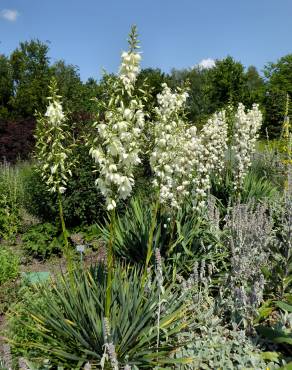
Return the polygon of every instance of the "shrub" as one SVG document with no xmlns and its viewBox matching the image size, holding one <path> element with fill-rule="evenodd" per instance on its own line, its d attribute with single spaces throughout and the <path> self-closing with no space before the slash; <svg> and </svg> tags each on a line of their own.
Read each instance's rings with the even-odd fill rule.
<svg viewBox="0 0 292 370">
<path fill-rule="evenodd" d="M 14 280 L 9 280 L 2 284 L 1 283 L 0 292 L 0 316 L 5 314 L 8 309 L 9 309 L 10 305 L 14 303 L 19 297 L 18 296 L 19 286 L 19 282 Z"/>
<path fill-rule="evenodd" d="M 18 258 L 13 252 L 6 248 L 2 247 L 0 247 L 0 286 L 4 283 L 12 279 L 16 278 L 19 272 L 19 260 Z"/>
<path fill-rule="evenodd" d="M 275 241 L 271 249 L 271 253 L 270 258 L 271 262 L 271 266 L 265 273 L 270 282 L 269 287 L 269 293 L 273 295 L 276 299 L 282 299 L 286 298 L 292 300 L 291 287 L 292 289 L 292 237 L 291 239 L 292 231 L 292 195 L 286 194 L 283 198 L 279 198 L 272 204 L 271 211 L 275 225 L 274 227 L 276 236 Z"/>
<path fill-rule="evenodd" d="M 274 321 L 277 317 L 276 323 L 275 320 L 272 326 L 260 325 L 256 327 L 257 332 L 261 335 L 268 344 L 273 344 L 273 347 L 277 349 L 286 360 L 291 361 L 292 347 L 292 305 L 287 302 L 278 301 L 275 302 L 276 306 L 282 310 L 283 312 L 274 313 Z M 290 362 L 288 366 L 292 364 Z"/>
<path fill-rule="evenodd" d="M 35 257 L 44 259 L 49 257 L 53 254 L 60 254 L 62 249 L 62 237 L 58 237 L 58 227 L 52 224 L 48 223 L 44 223 L 33 226 L 26 231 L 22 238 L 23 243 L 23 247 L 27 254 Z"/>
<path fill-rule="evenodd" d="M 20 210 L 22 203 L 22 199 L 23 193 L 21 175 L 18 167 L 14 167 L 10 166 L 6 163 L 0 165 L 0 238 L 7 239 L 9 240 L 14 238 L 19 228 L 20 224 Z"/>
<path fill-rule="evenodd" d="M 34 216 L 35 216 L 43 221 L 49 221 L 47 222 L 55 221 L 58 211 L 52 195 L 47 191 L 46 187 L 41 178 L 40 174 L 36 172 L 34 166 L 32 165 L 28 167 L 24 174 L 24 188 L 25 194 L 24 201 L 24 205 L 28 212 Z"/>
<path fill-rule="evenodd" d="M 68 227 L 83 224 L 92 224 L 102 217 L 104 200 L 101 194 L 94 183 L 96 175 L 92 171 L 91 160 L 88 155 L 87 149 L 80 148 L 77 154 L 78 164 L 72 171 L 72 177 L 69 177 L 66 191 L 63 195 L 63 207 L 65 222 Z M 46 186 L 43 182 L 39 173 L 35 172 L 33 167 L 27 172 L 25 178 L 25 192 L 26 194 L 25 205 L 27 209 L 32 215 L 36 216 L 44 221 L 50 222 L 54 222 L 58 216 L 58 212 L 56 194 L 49 193 Z"/>
<path fill-rule="evenodd" d="M 34 142 L 33 131 L 35 127 L 35 119 L 21 119 L 19 120 L 9 120 L 5 121 L 1 120 L 0 131 L 0 155 L 1 161 L 4 157 L 8 161 L 14 163 L 20 159 L 25 160 L 30 158 L 30 155 L 33 149 Z"/>
<path fill-rule="evenodd" d="M 230 309 L 232 322 L 240 327 L 241 325 L 250 330 L 254 317 L 257 316 L 257 309 L 262 302 L 265 282 L 263 272 L 268 266 L 268 261 L 274 239 L 273 226 L 273 222 L 272 217 L 268 215 L 268 209 L 266 205 L 250 203 L 248 204 L 235 204 L 232 209 L 226 216 L 225 232 L 226 242 L 230 250 L 230 272 L 227 280 L 222 288 L 226 290 L 225 294 L 227 298 L 226 303 Z"/>
<path fill-rule="evenodd" d="M 27 314 L 27 311 L 36 304 L 40 309 L 45 309 L 45 302 L 42 296 L 43 285 L 37 286 L 33 285 L 31 286 L 23 285 L 18 292 L 18 301 L 10 306 L 7 316 L 8 317 L 5 336 L 6 335 L 12 346 L 11 351 L 15 359 L 22 356 L 27 358 L 40 356 L 40 352 L 37 348 L 33 348 L 29 345 L 31 341 L 36 341 L 39 343 L 45 344 L 45 339 L 40 335 L 36 334 L 32 327 L 34 322 L 31 316 Z M 49 286 L 48 288 L 48 295 L 49 293 Z"/>
</svg>

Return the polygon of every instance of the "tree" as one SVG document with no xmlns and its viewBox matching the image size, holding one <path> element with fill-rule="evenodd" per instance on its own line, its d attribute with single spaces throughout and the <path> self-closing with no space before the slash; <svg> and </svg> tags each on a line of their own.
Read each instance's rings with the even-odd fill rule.
<svg viewBox="0 0 292 370">
<path fill-rule="evenodd" d="M 276 63 L 268 63 L 264 69 L 264 73 L 266 80 L 266 95 L 264 101 L 265 111 L 266 109 L 264 126 L 268 131 L 270 138 L 278 137 L 280 134 L 285 112 L 286 97 L 288 92 L 289 97 L 292 98 L 292 54 L 289 54 L 279 59 Z M 291 119 L 291 107 L 289 113 L 290 119 Z"/>
<path fill-rule="evenodd" d="M 236 62 L 231 56 L 229 56 L 222 60 L 217 60 L 214 67 L 208 70 L 209 85 L 208 89 L 208 93 L 212 110 L 215 111 L 222 108 L 230 103 L 233 105 L 237 106 L 239 102 L 243 102 L 245 93 L 246 83 L 247 78 L 244 72 L 244 67 L 240 62 Z"/>
<path fill-rule="evenodd" d="M 11 102 L 15 115 L 26 117 L 30 117 L 34 115 L 36 110 L 43 111 L 46 105 L 46 97 L 48 94 L 48 87 L 50 79 L 49 60 L 48 55 L 48 45 L 43 43 L 38 40 L 32 40 L 25 42 L 21 42 L 18 48 L 11 54 L 10 61 L 12 69 L 15 90 L 13 98 Z"/>
<path fill-rule="evenodd" d="M 268 81 L 269 88 L 281 91 L 285 91 L 287 93 L 292 97 L 292 54 L 289 54 L 279 59 L 276 63 L 268 63 L 265 67 L 264 72 L 265 76 Z"/>
<path fill-rule="evenodd" d="M 186 77 L 189 83 L 189 97 L 188 101 L 189 115 L 189 119 L 195 122 L 201 123 L 205 121 L 207 116 L 211 113 L 213 113 L 211 103 L 208 95 L 209 83 L 209 70 L 205 68 L 196 67 L 189 71 Z"/>
<path fill-rule="evenodd" d="M 72 112 L 79 112 L 83 110 L 82 106 L 83 90 L 83 86 L 82 82 L 80 78 L 79 71 L 78 67 L 70 64 L 66 64 L 64 60 L 59 60 L 53 64 L 50 68 L 51 73 L 55 78 L 57 82 L 59 93 L 62 96 L 64 108 Z"/>
<path fill-rule="evenodd" d="M 270 139 L 278 138 L 281 133 L 284 116 L 286 99 L 287 95 L 286 92 L 280 90 L 272 89 L 267 88 L 264 98 L 263 102 L 264 110 L 264 121 L 262 129 L 262 134 L 268 134 Z"/>
<path fill-rule="evenodd" d="M 9 112 L 9 102 L 13 94 L 13 86 L 12 71 L 11 66 L 7 57 L 3 55 L 0 55 L 0 118 L 5 118 L 8 116 Z"/>
<path fill-rule="evenodd" d="M 96 113 L 96 105 L 94 101 L 94 99 L 98 99 L 102 100 L 104 98 L 103 94 L 105 93 L 106 88 L 103 83 L 104 79 L 99 83 L 94 79 L 95 78 L 90 77 L 83 86 L 83 107 L 86 112 L 91 113 Z"/>
<path fill-rule="evenodd" d="M 250 65 L 252 66 L 249 66 L 245 75 L 246 77 L 246 90 L 245 105 L 249 106 L 250 108 L 253 103 L 262 103 L 265 92 L 265 84 L 263 79 L 259 74 L 256 68 L 257 67 Z"/>
<path fill-rule="evenodd" d="M 169 78 L 170 80 L 170 86 L 173 88 L 187 84 L 189 97 L 187 101 L 187 116 L 190 121 L 195 122 L 199 124 L 205 121 L 207 116 L 212 112 L 211 109 L 209 98 L 207 93 L 208 89 L 208 70 L 204 68 L 196 67 L 190 69 L 185 69 L 179 70 L 173 69 Z"/>
<path fill-rule="evenodd" d="M 151 68 L 145 68 L 147 69 L 142 69 L 137 77 L 136 88 L 138 95 L 142 97 L 144 95 L 138 90 L 147 88 L 146 95 L 148 100 L 144 102 L 146 111 L 151 113 L 153 108 L 156 104 L 157 100 L 157 96 L 162 90 L 162 84 L 167 81 L 167 76 L 158 68 L 155 69 Z"/>
</svg>

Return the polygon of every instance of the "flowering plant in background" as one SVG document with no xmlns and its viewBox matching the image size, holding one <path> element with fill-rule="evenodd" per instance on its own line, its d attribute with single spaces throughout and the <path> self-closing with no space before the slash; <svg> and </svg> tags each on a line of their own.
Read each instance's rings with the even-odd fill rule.
<svg viewBox="0 0 292 370">
<path fill-rule="evenodd" d="M 66 121 L 66 116 L 63 110 L 61 102 L 61 96 L 57 95 L 57 85 L 56 80 L 53 79 L 49 88 L 51 95 L 48 99 L 49 101 L 45 115 L 38 115 L 36 131 L 36 154 L 38 162 L 38 170 L 41 172 L 42 178 L 46 184 L 50 192 L 62 194 L 66 191 L 68 176 L 72 175 L 71 171 L 73 163 L 71 159 L 72 150 L 72 146 L 68 145 L 71 140 Z"/>
<path fill-rule="evenodd" d="M 72 176 L 72 169 L 74 162 L 72 159 L 72 149 L 73 145 L 66 121 L 66 116 L 63 110 L 61 102 L 61 96 L 58 95 L 57 83 L 55 79 L 52 79 L 49 89 L 51 94 L 48 98 L 49 102 L 45 115 L 43 116 L 39 114 L 37 118 L 36 136 L 36 155 L 38 162 L 38 169 L 49 191 L 58 195 L 59 211 L 62 227 L 65 245 L 65 254 L 68 260 L 68 267 L 71 272 L 72 264 L 63 212 L 62 201 L 62 195 L 66 190 L 68 176 Z"/>
<path fill-rule="evenodd" d="M 111 97 L 106 109 L 103 120 L 95 122 L 96 136 L 90 149 L 90 154 L 94 160 L 99 171 L 99 178 L 95 181 L 106 200 L 107 211 L 115 210 L 118 201 L 128 198 L 131 194 L 134 183 L 134 170 L 137 165 L 141 163 L 140 154 L 143 138 L 142 133 L 145 122 L 145 118 L 142 101 L 133 95 L 136 77 L 139 70 L 140 54 L 136 53 L 137 45 L 137 39 L 136 28 L 133 27 L 129 38 L 130 52 L 122 52 L 122 63 L 118 78 L 114 83 L 114 88 L 115 96 Z"/>
<path fill-rule="evenodd" d="M 205 200 L 208 192 L 211 186 L 210 178 L 210 174 L 216 172 L 216 176 L 220 176 L 224 168 L 224 165 L 227 148 L 228 132 L 228 125 L 226 120 L 225 111 L 220 111 L 222 112 L 215 113 L 207 122 L 203 127 L 200 133 L 200 141 L 197 164 L 196 173 L 193 180 L 193 195 L 199 208 L 205 205 Z"/>
<path fill-rule="evenodd" d="M 155 177 L 153 182 L 155 187 L 159 189 L 159 200 L 161 204 L 166 204 L 173 208 L 179 208 L 185 198 L 192 194 L 194 204 L 200 207 L 205 204 L 204 200 L 210 187 L 210 176 L 211 172 L 222 173 L 227 147 L 227 137 L 228 127 L 224 111 L 214 114 L 203 127 L 202 131 L 198 133 L 196 127 L 188 125 L 184 118 L 184 111 L 188 94 L 184 90 L 173 93 L 167 84 L 163 84 L 163 89 L 162 93 L 157 95 L 158 105 L 155 109 L 157 117 L 157 121 L 153 125 L 154 146 L 150 156 L 150 163 Z"/>
<path fill-rule="evenodd" d="M 239 192 L 242 187 L 243 181 L 251 164 L 251 157 L 255 150 L 255 145 L 259 134 L 258 133 L 262 123 L 262 115 L 257 104 L 253 105 L 252 109 L 245 112 L 244 104 L 240 103 L 237 110 L 233 127 L 233 142 L 231 148 L 234 154 L 235 160 L 235 165 L 233 169 L 234 183 L 235 190 Z"/>
<path fill-rule="evenodd" d="M 150 151 L 150 163 L 154 176 L 153 185 L 157 192 L 157 196 L 154 209 L 153 208 L 152 222 L 148 238 L 146 262 L 144 273 L 145 275 L 152 253 L 153 235 L 156 223 L 156 218 L 160 205 L 167 207 L 172 211 L 179 209 L 183 202 L 190 193 L 191 182 L 192 178 L 192 169 L 197 166 L 197 154 L 198 140 L 196 126 L 187 126 L 184 116 L 184 111 L 188 93 L 184 90 L 179 90 L 173 93 L 165 82 L 162 86 L 163 90 L 157 97 L 158 105 L 155 109 L 157 120 L 151 124 L 152 147 Z M 173 230 L 175 226 L 175 220 L 172 221 Z"/>
<path fill-rule="evenodd" d="M 154 179 L 153 183 L 154 187 L 158 189 L 160 203 L 168 205 L 172 208 L 178 208 L 186 196 L 190 194 L 191 176 L 192 169 L 197 163 L 196 153 L 199 142 L 198 141 L 196 126 L 187 126 L 183 116 L 185 105 L 188 95 L 187 91 L 172 92 L 165 82 L 164 84 L 162 93 L 157 95 L 158 105 L 155 109 L 157 120 L 153 124 L 153 138 L 154 144 L 153 149 L 150 155 L 150 164 L 154 174 Z"/>
</svg>

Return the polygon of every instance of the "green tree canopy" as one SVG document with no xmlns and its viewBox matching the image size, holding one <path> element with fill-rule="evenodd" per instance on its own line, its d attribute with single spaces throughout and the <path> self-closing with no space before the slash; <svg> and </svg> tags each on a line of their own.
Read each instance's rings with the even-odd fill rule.
<svg viewBox="0 0 292 370">
<path fill-rule="evenodd" d="M 246 89 L 245 104 L 249 106 L 250 108 L 253 103 L 262 103 L 265 92 L 265 84 L 264 80 L 260 75 L 256 67 L 251 65 L 252 66 L 249 66 L 246 72 Z"/>
<path fill-rule="evenodd" d="M 268 85 L 269 89 L 284 91 L 292 97 L 292 54 L 289 54 L 279 59 L 276 63 L 268 63 L 265 67 L 264 72 L 265 76 L 268 81 Z"/>
<path fill-rule="evenodd" d="M 13 95 L 13 86 L 12 69 L 8 58 L 3 55 L 0 55 L 0 117 L 4 117 L 8 116 L 8 110 L 9 102 Z"/>
<path fill-rule="evenodd" d="M 288 92 L 290 99 L 292 96 L 292 54 L 289 54 L 279 59 L 276 63 L 268 63 L 264 69 L 264 73 L 266 80 L 266 94 L 264 104 L 266 113 L 265 116 L 265 126 L 271 138 L 276 137 L 280 135 L 285 112 L 286 98 Z M 289 114 L 290 118 L 292 113 L 290 108 Z"/>
<path fill-rule="evenodd" d="M 12 68 L 15 91 L 14 97 L 12 100 L 12 105 L 15 115 L 19 115 L 23 117 L 33 116 L 36 110 L 41 111 L 45 108 L 46 102 L 46 96 L 48 96 L 48 88 L 50 77 L 48 50 L 48 45 L 38 40 L 30 40 L 32 41 L 21 42 L 18 48 L 10 55 L 10 63 Z"/>
<path fill-rule="evenodd" d="M 79 71 L 78 67 L 70 64 L 66 64 L 64 60 L 59 60 L 53 64 L 50 68 L 51 73 L 55 78 L 57 82 L 59 93 L 62 97 L 62 101 L 65 108 L 72 112 L 73 111 L 78 111 L 82 110 L 83 86 L 82 82 L 80 78 Z"/>
<path fill-rule="evenodd" d="M 154 69 L 152 68 L 147 68 L 141 70 L 137 78 L 136 89 L 147 89 L 146 94 L 147 92 L 147 102 L 145 102 L 145 109 L 151 113 L 152 109 L 156 105 L 157 99 L 156 101 L 157 94 L 161 93 L 162 89 L 162 83 L 168 82 L 167 75 L 162 72 L 159 68 Z"/>
<path fill-rule="evenodd" d="M 242 64 L 236 61 L 230 56 L 229 56 L 222 60 L 216 60 L 215 67 L 208 70 L 209 76 L 209 89 L 208 93 L 213 112 L 225 106 L 229 103 L 236 105 L 240 102 L 244 101 L 245 90 L 246 86 L 246 76 L 244 72 L 244 68 Z"/>
</svg>

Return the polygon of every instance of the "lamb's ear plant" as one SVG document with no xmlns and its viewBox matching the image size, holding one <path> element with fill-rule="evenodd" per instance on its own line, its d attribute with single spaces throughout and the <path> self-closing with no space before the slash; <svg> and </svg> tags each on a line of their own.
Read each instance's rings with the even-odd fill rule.
<svg viewBox="0 0 292 370">
<path fill-rule="evenodd" d="M 270 249 L 274 239 L 273 230 L 273 220 L 268 214 L 268 210 L 265 204 L 255 204 L 251 202 L 248 204 L 236 204 L 227 215 L 225 227 L 227 245 L 230 249 L 230 272 L 225 287 L 228 291 L 229 301 L 227 300 L 231 313 L 232 322 L 238 327 L 242 326 L 248 330 L 252 328 L 252 322 L 257 313 L 257 308 L 262 301 L 265 283 L 265 278 L 263 272 L 268 266 L 268 260 Z"/>
<path fill-rule="evenodd" d="M 62 197 L 66 190 L 68 176 L 72 175 L 71 170 L 74 164 L 72 155 L 73 141 L 68 127 L 66 114 L 63 111 L 61 97 L 58 93 L 57 84 L 56 80 L 52 78 L 49 88 L 51 97 L 47 97 L 49 101 L 45 115 L 37 113 L 36 142 L 36 154 L 38 165 L 37 169 L 40 171 L 42 178 L 46 185 L 49 192 L 57 194 L 60 219 L 64 238 L 64 253 L 67 259 L 68 266 L 68 270 L 72 272 L 73 266 L 72 255 L 69 247 L 68 238 L 63 212 Z"/>
</svg>

